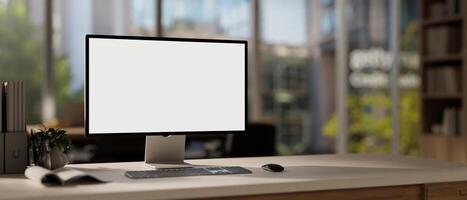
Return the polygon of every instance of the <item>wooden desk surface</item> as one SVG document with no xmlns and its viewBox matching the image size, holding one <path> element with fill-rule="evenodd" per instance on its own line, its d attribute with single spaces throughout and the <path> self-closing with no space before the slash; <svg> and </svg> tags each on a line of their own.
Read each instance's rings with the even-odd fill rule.
<svg viewBox="0 0 467 200">
<path fill-rule="evenodd" d="M 101 178 L 112 182 L 104 184 L 63 187 L 46 187 L 32 182 L 19 175 L 0 175 L 0 199 L 84 199 L 88 200 L 99 199 L 169 199 L 223 197 L 247 195 L 285 193 L 372 187 L 463 181 L 467 180 L 467 165 L 443 162 L 413 157 L 409 157 L 375 154 L 349 154 L 347 155 L 322 155 L 244 158 L 189 160 L 188 162 L 198 165 L 211 165 L 242 166 L 252 170 L 254 174 L 241 175 L 206 176 L 133 180 L 124 177 L 125 170 L 148 170 L 142 162 L 71 165 L 67 166 L 89 172 Z M 287 167 L 283 173 L 273 173 L 262 170 L 260 166 L 266 163 L 277 163 Z"/>
</svg>

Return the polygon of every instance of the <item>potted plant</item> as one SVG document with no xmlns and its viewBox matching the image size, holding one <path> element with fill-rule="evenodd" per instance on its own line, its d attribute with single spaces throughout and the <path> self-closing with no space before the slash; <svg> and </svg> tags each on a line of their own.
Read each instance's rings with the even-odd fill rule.
<svg viewBox="0 0 467 200">
<path fill-rule="evenodd" d="M 58 128 L 44 128 L 37 131 L 31 131 L 29 143 L 30 148 L 32 163 L 49 169 L 56 169 L 64 166 L 69 163 L 67 155 L 71 150 L 71 142 L 70 138 L 66 135 L 66 131 Z"/>
</svg>

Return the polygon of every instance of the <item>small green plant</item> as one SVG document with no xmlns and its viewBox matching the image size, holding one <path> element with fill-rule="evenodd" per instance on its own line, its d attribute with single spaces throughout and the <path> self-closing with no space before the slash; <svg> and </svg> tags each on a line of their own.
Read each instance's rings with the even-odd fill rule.
<svg viewBox="0 0 467 200">
<path fill-rule="evenodd" d="M 32 152 L 32 156 L 34 160 L 34 164 L 41 160 L 44 155 L 40 155 L 44 153 L 44 149 L 47 149 L 48 152 L 54 149 L 57 149 L 67 155 L 71 150 L 71 142 L 70 138 L 66 135 L 66 131 L 58 128 L 44 128 L 37 131 L 31 131 L 30 136 L 29 145 Z"/>
</svg>

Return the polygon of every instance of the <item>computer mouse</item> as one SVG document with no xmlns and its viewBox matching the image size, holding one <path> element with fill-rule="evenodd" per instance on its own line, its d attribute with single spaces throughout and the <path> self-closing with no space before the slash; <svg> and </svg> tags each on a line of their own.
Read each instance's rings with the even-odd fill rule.
<svg viewBox="0 0 467 200">
<path fill-rule="evenodd" d="M 262 166 L 263 169 L 267 171 L 274 172 L 282 172 L 284 169 L 284 167 L 278 164 L 266 164 Z"/>
</svg>

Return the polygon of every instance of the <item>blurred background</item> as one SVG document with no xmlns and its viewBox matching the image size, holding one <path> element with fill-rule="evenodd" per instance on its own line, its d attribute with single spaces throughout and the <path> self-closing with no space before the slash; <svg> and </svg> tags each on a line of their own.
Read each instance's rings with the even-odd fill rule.
<svg viewBox="0 0 467 200">
<path fill-rule="evenodd" d="M 27 85 L 27 121 L 31 128 L 42 125 L 62 127 L 67 130 L 74 143 L 72 157 L 73 163 L 142 160 L 144 151 L 144 137 L 120 138 L 84 138 L 84 113 L 83 109 L 85 33 L 174 37 L 235 39 L 249 40 L 249 83 L 248 87 L 249 119 L 249 136 L 228 136 L 209 135 L 189 136 L 187 146 L 187 158 L 226 157 L 230 156 L 316 154 L 327 153 L 357 153 L 372 152 L 430 156 L 423 153 L 423 133 L 431 131 L 431 126 L 443 119 L 421 126 L 421 96 L 421 28 L 425 19 L 429 20 L 432 15 L 425 12 L 443 10 L 451 0 L 424 1 L 410 0 L 286 0 L 79 0 L 0 0 L 0 80 L 24 80 Z M 445 106 L 460 105 L 451 99 L 441 102 L 434 102 Z M 441 11 L 440 19 L 461 14 Z M 431 156 L 441 159 L 451 159 L 443 156 Z M 457 23 L 462 23 L 462 16 Z"/>
</svg>

